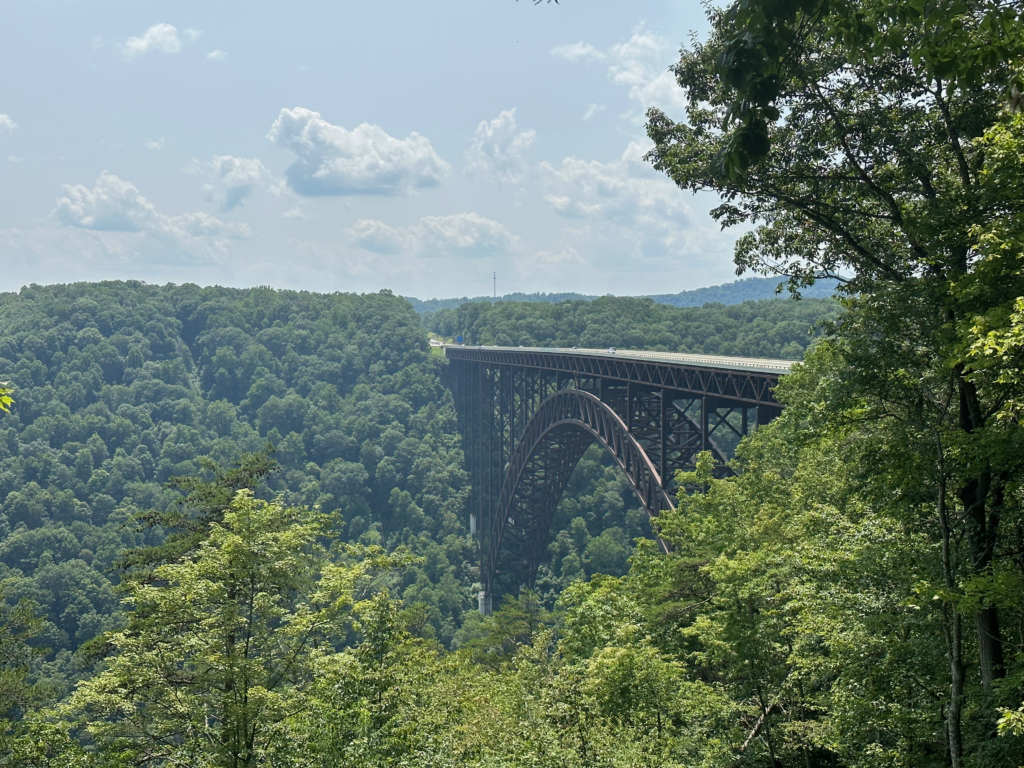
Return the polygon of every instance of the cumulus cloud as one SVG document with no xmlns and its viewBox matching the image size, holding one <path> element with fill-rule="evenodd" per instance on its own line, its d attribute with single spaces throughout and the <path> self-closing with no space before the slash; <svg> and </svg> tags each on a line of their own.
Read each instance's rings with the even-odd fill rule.
<svg viewBox="0 0 1024 768">
<path fill-rule="evenodd" d="M 418 241 L 414 227 L 392 227 L 380 221 L 374 220 L 360 219 L 348 231 L 349 238 L 355 245 L 372 252 L 382 254 L 392 254 L 415 249 Z"/>
<path fill-rule="evenodd" d="M 12 120 L 9 115 L 0 113 L 0 136 L 9 135 L 13 133 L 19 126 Z"/>
<path fill-rule="evenodd" d="M 672 251 L 687 239 L 687 231 L 693 227 L 692 212 L 677 187 L 642 161 L 642 146 L 633 142 L 618 160 L 607 163 L 583 160 L 573 157 L 565 158 L 558 167 L 545 162 L 541 164 L 546 203 L 560 216 L 599 227 L 615 227 L 635 233 L 642 238 L 645 252 L 650 255 Z"/>
<path fill-rule="evenodd" d="M 471 212 L 452 215 L 423 217 L 416 225 L 405 227 L 392 227 L 380 221 L 363 219 L 356 222 L 347 232 L 350 242 L 364 249 L 375 253 L 388 255 L 402 253 L 424 256 L 484 257 L 506 255 L 514 251 L 518 244 L 518 239 L 510 233 L 499 223 Z"/>
<path fill-rule="evenodd" d="M 145 148 L 156 151 L 164 149 L 165 144 L 165 140 L 162 136 L 160 139 L 155 140 L 151 140 L 144 143 Z"/>
<path fill-rule="evenodd" d="M 555 55 L 570 61 L 576 61 L 590 59 L 602 60 L 607 56 L 592 45 L 584 42 L 578 42 L 553 48 L 551 52 Z"/>
<path fill-rule="evenodd" d="M 606 51 L 601 51 L 589 44 L 581 42 L 554 48 L 552 54 L 573 62 L 585 60 L 599 60 L 608 62 L 607 74 L 610 81 L 626 87 L 630 98 L 640 106 L 641 112 L 629 116 L 637 119 L 650 107 L 655 106 L 664 109 L 680 109 L 685 106 L 684 95 L 667 66 L 675 60 L 675 53 L 666 39 L 640 27 L 625 42 L 614 45 Z"/>
<path fill-rule="evenodd" d="M 82 185 L 67 185 L 63 187 L 64 196 L 59 199 L 55 213 L 60 223 L 70 226 L 102 231 L 138 232 L 155 226 L 159 216 L 152 204 L 144 198 L 134 185 L 104 171 L 97 179 L 94 187 L 90 189 Z"/>
<path fill-rule="evenodd" d="M 228 55 L 225 51 L 218 49 L 209 52 L 206 56 L 207 59 L 213 61 L 217 61 L 225 59 Z"/>
<path fill-rule="evenodd" d="M 192 252 L 223 250 L 227 240 L 247 238 L 250 234 L 248 226 L 226 223 L 203 212 L 189 213 L 177 216 L 162 215 L 131 183 L 105 171 L 97 179 L 92 188 L 81 185 L 65 185 L 53 213 L 57 221 L 65 226 L 99 232 L 132 233 L 181 247 Z"/>
<path fill-rule="evenodd" d="M 634 33 L 629 40 L 611 47 L 609 58 L 612 63 L 609 68 L 608 74 L 613 83 L 628 86 L 630 98 L 637 102 L 645 110 L 652 106 L 664 108 L 682 108 L 685 104 L 684 94 L 667 66 L 674 58 L 666 39 L 642 29 Z"/>
<path fill-rule="evenodd" d="M 485 256 L 503 254 L 512 251 L 516 239 L 499 223 L 482 217 L 474 213 L 464 213 L 455 215 L 424 217 L 420 223 L 426 253 L 438 254 L 455 254 L 477 256 Z"/>
<path fill-rule="evenodd" d="M 171 54 L 180 52 L 183 46 L 176 27 L 166 23 L 159 23 L 150 27 L 141 35 L 126 39 L 122 46 L 122 52 L 126 58 L 131 59 L 153 52 Z M 198 33 L 194 30 L 186 30 L 186 37 L 193 39 Z"/>
<path fill-rule="evenodd" d="M 583 120 L 589 120 L 599 112 L 605 109 L 605 105 L 599 105 L 595 103 L 591 103 L 587 109 L 582 117 Z"/>
<path fill-rule="evenodd" d="M 481 122 L 477 128 L 474 143 L 465 155 L 467 173 L 487 176 L 499 184 L 520 184 L 525 177 L 527 167 L 523 155 L 534 143 L 537 134 L 532 130 L 520 131 L 516 125 L 515 108 L 501 112 L 494 120 Z"/>
<path fill-rule="evenodd" d="M 205 176 L 210 180 L 202 186 L 207 199 L 216 202 L 220 212 L 228 212 L 240 206 L 258 185 L 268 182 L 271 178 L 271 173 L 258 158 L 243 158 L 226 155 L 214 157 L 208 162 L 193 161 L 188 170 Z"/>
<path fill-rule="evenodd" d="M 319 196 L 369 195 L 390 196 L 407 195 L 419 189 L 437 187 L 448 174 L 450 167 L 434 150 L 428 139 L 414 132 L 404 139 L 393 138 L 378 126 L 364 123 L 351 130 L 326 122 L 319 113 L 304 108 L 282 109 L 267 137 L 278 146 L 294 153 L 298 158 L 285 172 L 291 189 L 302 196 Z"/>
</svg>

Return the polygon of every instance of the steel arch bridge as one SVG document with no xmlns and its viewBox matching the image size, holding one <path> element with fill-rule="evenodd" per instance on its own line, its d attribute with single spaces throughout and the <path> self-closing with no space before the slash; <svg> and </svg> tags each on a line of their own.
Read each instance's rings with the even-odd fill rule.
<svg viewBox="0 0 1024 768">
<path fill-rule="evenodd" d="M 724 465 L 743 435 L 772 419 L 782 409 L 771 393 L 780 376 L 788 372 L 790 361 L 630 351 L 448 346 L 448 384 L 453 392 L 471 485 L 470 528 L 480 547 L 480 611 L 489 613 L 494 597 L 516 592 L 521 585 L 532 586 L 546 550 L 555 509 L 575 466 L 590 445 L 599 443 L 622 469 L 650 517 L 673 506 L 675 472 L 693 468 L 696 454 L 709 449 L 721 465 L 715 471 L 721 475 L 731 471 Z"/>
</svg>

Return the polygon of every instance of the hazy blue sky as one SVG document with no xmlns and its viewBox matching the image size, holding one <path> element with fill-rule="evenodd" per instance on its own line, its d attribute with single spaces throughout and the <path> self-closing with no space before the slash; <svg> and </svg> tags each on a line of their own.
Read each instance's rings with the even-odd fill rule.
<svg viewBox="0 0 1024 768">
<path fill-rule="evenodd" d="M 383 288 L 421 297 L 490 293 L 492 271 L 498 271 L 498 293 L 540 290 L 627 294 L 673 292 L 731 280 L 732 233 L 721 233 L 706 213 L 716 199 L 683 193 L 644 164 L 643 111 L 654 104 L 681 118 L 681 95 L 667 70 L 691 32 L 707 29 L 697 0 L 572 0 L 536 6 L 526 0 L 331 0 L 327 2 L 105 2 L 36 0 L 0 3 L 0 290 L 27 284 L 115 278 L 359 291 Z"/>
</svg>

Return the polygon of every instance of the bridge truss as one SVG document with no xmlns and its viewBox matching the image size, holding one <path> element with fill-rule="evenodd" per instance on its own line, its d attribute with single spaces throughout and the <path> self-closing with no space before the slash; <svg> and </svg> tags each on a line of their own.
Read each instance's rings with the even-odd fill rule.
<svg viewBox="0 0 1024 768">
<path fill-rule="evenodd" d="M 453 392 L 471 486 L 470 525 L 480 547 L 481 612 L 489 612 L 493 597 L 516 592 L 522 585 L 531 586 L 545 557 L 554 512 L 571 474 L 586 449 L 596 442 L 606 449 L 625 473 L 645 510 L 652 516 L 673 505 L 675 472 L 693 469 L 697 453 L 708 449 L 716 457 L 719 477 L 732 471 L 725 465 L 742 436 L 775 417 L 781 408 L 771 394 L 781 371 L 746 364 L 729 367 L 729 357 L 703 364 L 662 358 L 650 353 L 609 354 L 590 351 L 447 346 L 448 384 Z"/>
</svg>

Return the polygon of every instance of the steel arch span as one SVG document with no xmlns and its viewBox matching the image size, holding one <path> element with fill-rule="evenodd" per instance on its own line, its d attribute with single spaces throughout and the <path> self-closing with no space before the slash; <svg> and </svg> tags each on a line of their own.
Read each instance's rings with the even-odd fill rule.
<svg viewBox="0 0 1024 768">
<path fill-rule="evenodd" d="M 470 488 L 466 506 L 470 531 L 480 550 L 480 611 L 490 611 L 492 596 L 515 593 L 521 585 L 533 585 L 538 567 L 546 558 L 548 536 L 555 509 L 572 472 L 589 445 L 599 442 L 621 467 L 650 516 L 671 505 L 675 472 L 694 469 L 696 456 L 707 449 L 715 455 L 717 476 L 732 473 L 726 463 L 741 438 L 776 416 L 782 408 L 771 393 L 780 376 L 789 371 L 790 361 L 640 351 L 444 346 L 448 364 L 445 376 L 453 396 Z"/>
<path fill-rule="evenodd" d="M 654 517 L 660 510 L 673 507 L 672 500 L 651 460 L 617 413 L 595 395 L 576 389 L 562 389 L 541 402 L 527 425 L 510 461 L 489 534 L 488 547 L 482 562 L 481 575 L 486 595 L 507 593 L 524 584 L 531 586 L 542 557 L 555 509 L 572 472 L 588 446 L 596 442 L 606 449 L 625 474 L 648 514 Z"/>
</svg>

